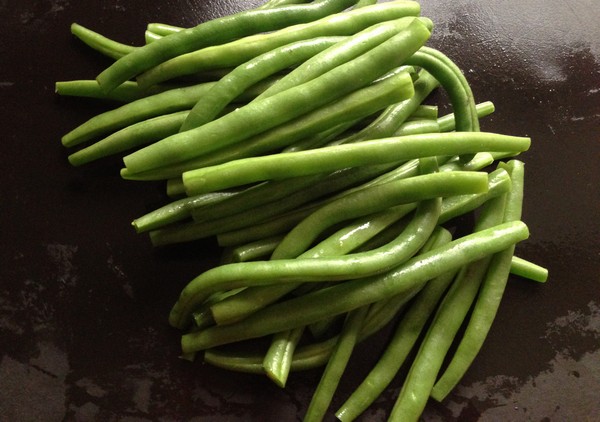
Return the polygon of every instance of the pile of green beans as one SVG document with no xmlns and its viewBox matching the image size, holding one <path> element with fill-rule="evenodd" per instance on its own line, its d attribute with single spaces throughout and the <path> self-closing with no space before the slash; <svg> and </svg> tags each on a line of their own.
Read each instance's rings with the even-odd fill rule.
<svg viewBox="0 0 600 422">
<path fill-rule="evenodd" d="M 530 148 L 530 138 L 482 131 L 481 120 L 495 111 L 493 102 L 476 102 L 467 78 L 447 55 L 426 45 L 435 29 L 416 1 L 336 0 L 269 0 L 257 8 L 203 22 L 190 29 L 163 23 L 148 23 L 143 46 L 121 43 L 75 23 L 70 26 L 74 36 L 114 62 L 93 80 L 57 81 L 56 94 L 106 101 L 112 107 L 67 132 L 61 139 L 72 165 L 81 166 L 113 156 L 123 159 L 122 179 L 166 184 L 164 205 L 132 220 L 133 228 L 158 247 L 215 237 L 222 252 L 221 262 L 185 284 L 167 317 L 171 326 L 184 331 L 181 340 L 182 354 L 228 370 L 265 375 L 283 389 L 292 371 L 323 371 L 303 420 L 317 421 L 332 413 L 343 421 L 354 420 L 372 405 L 393 380 L 404 375 L 402 388 L 388 416 L 391 421 L 417 421 L 431 398 L 442 402 L 466 372 L 482 346 L 511 276 L 546 282 L 548 270 L 515 255 L 518 243 L 529 238 L 529 229 L 521 219 L 524 187 L 524 161 L 516 157 Z M 362 342 L 391 324 L 396 325 L 388 345 L 371 371 L 339 409 L 330 409 L 334 397 Z M 256 351 L 234 347 L 240 342 L 256 342 Z"/>
</svg>

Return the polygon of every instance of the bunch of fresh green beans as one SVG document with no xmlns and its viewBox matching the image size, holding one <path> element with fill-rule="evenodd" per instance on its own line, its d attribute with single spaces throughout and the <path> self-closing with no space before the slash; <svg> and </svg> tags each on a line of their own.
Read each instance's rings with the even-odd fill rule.
<svg viewBox="0 0 600 422">
<path fill-rule="evenodd" d="M 229 370 L 265 374 L 283 388 L 291 371 L 325 367 L 306 414 L 305 421 L 321 420 L 329 410 L 336 388 L 357 344 L 389 324 L 396 323 L 396 330 L 377 364 L 335 414 L 342 421 L 351 421 L 368 408 L 404 367 L 408 371 L 389 419 L 401 421 L 417 421 L 430 397 L 441 402 L 462 377 L 480 349 L 493 320 L 510 274 L 545 282 L 547 270 L 515 256 L 515 245 L 530 235 L 521 218 L 525 164 L 514 157 L 530 148 L 530 138 L 480 131 L 480 119 L 495 111 L 492 102 L 476 103 L 467 79 L 448 56 L 427 46 L 434 24 L 421 14 L 415 1 L 271 0 L 259 7 L 185 28 L 159 23 L 148 24 L 144 45 L 130 47 L 74 23 L 71 28 L 73 35 L 115 61 L 95 79 L 57 82 L 56 90 L 59 95 L 98 98 L 121 103 L 64 134 L 62 145 L 79 149 L 68 156 L 76 167 L 109 156 L 123 156 L 123 179 L 166 183 L 165 205 L 132 221 L 136 232 L 147 233 L 156 247 L 215 236 L 223 250 L 222 263 L 188 282 L 169 314 L 170 325 L 182 330 L 182 353 L 191 360 L 201 352 L 206 362 Z M 438 116 L 439 105 L 426 103 L 438 87 L 445 91 L 453 113 Z M 457 218 L 466 214 L 476 216 L 470 232 L 457 229 Z M 235 348 L 239 342 L 256 342 L 256 351 Z"/>
</svg>

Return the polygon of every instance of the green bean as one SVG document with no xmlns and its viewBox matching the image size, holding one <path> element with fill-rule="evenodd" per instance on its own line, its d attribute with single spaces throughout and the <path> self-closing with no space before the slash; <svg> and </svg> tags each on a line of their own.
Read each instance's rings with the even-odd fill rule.
<svg viewBox="0 0 600 422">
<path fill-rule="evenodd" d="M 305 5 L 295 5 L 268 10 L 254 10 L 242 12 L 204 22 L 194 27 L 183 30 L 146 45 L 119 59 L 96 77 L 103 90 L 108 92 L 142 72 L 173 57 L 211 45 L 217 44 L 259 32 L 270 31 L 298 23 L 312 21 L 344 9 L 355 2 L 349 0 L 318 0 L 311 4 Z"/>
<path fill-rule="evenodd" d="M 133 226 L 138 233 L 156 229 L 165 225 L 175 223 L 191 217 L 191 209 L 215 204 L 235 195 L 233 192 L 221 192 L 192 197 L 188 197 L 177 200 L 135 219 L 132 223 Z"/>
<path fill-rule="evenodd" d="M 70 28 L 73 35 L 74 35 L 90 47 L 106 56 L 114 59 L 118 59 L 130 53 L 136 49 L 136 47 L 117 42 L 108 38 L 77 23 L 72 23 Z"/>
<path fill-rule="evenodd" d="M 74 96 L 110 100 L 127 103 L 145 97 L 169 90 L 177 87 L 172 84 L 162 85 L 156 85 L 148 90 L 141 90 L 136 82 L 128 81 L 109 93 L 104 93 L 98 84 L 95 80 L 74 80 L 70 81 L 59 81 L 55 83 L 55 93 L 62 96 Z"/>
<path fill-rule="evenodd" d="M 228 352 L 224 352 L 217 349 L 210 349 L 205 351 L 204 357 L 204 361 L 214 366 L 223 368 L 234 371 L 258 374 L 264 374 L 263 363 L 264 355 L 252 354 L 244 354 L 240 351 Z M 292 357 L 291 371 L 300 371 L 322 366 L 326 363 L 337 340 L 337 336 L 317 343 L 314 343 L 300 347 Z"/>
<path fill-rule="evenodd" d="M 300 327 L 292 330 L 274 334 L 272 342 L 263 360 L 263 368 L 268 377 L 280 387 L 285 387 L 288 376 L 291 366 L 295 349 L 304 331 L 304 327 Z"/>
<path fill-rule="evenodd" d="M 446 115 L 441 117 L 437 121 L 439 125 L 441 132 L 447 132 L 454 131 L 456 127 L 456 122 L 454 113 L 450 113 Z M 485 101 L 487 102 L 480 103 L 475 106 L 477 115 L 479 119 L 486 117 L 491 114 L 495 111 L 495 105 L 489 101 Z"/>
<path fill-rule="evenodd" d="M 296 65 L 301 62 L 336 43 L 341 41 L 344 37 L 319 37 L 284 45 L 262 54 L 237 67 L 217 82 L 215 86 L 204 96 L 202 101 L 198 101 L 180 129 L 182 131 L 197 127 L 214 119 L 223 109 L 227 105 L 251 86 L 263 79 L 289 67 Z"/>
<path fill-rule="evenodd" d="M 78 166 L 106 157 L 138 147 L 154 142 L 158 141 L 166 136 L 176 133 L 190 111 L 188 109 L 183 111 L 161 115 L 128 126 L 76 152 L 69 155 L 68 160 L 73 166 Z"/>
<path fill-rule="evenodd" d="M 496 315 L 508 280 L 514 249 L 514 245 L 492 256 L 489 269 L 484 279 L 464 333 L 452 358 L 446 369 L 431 390 L 431 396 L 436 400 L 441 401 L 460 380 L 471 364 L 481 348 Z M 502 167 L 508 170 L 511 177 L 513 187 L 508 194 L 504 216 L 504 222 L 520 220 L 522 211 L 523 195 L 524 169 L 523 163 L 517 160 L 513 160 Z"/>
<path fill-rule="evenodd" d="M 207 192 L 270 179 L 280 179 L 330 171 L 340 168 L 369 165 L 436 155 L 454 155 L 487 151 L 510 151 L 528 150 L 531 139 L 490 133 L 474 132 L 472 133 L 458 133 L 424 134 L 382 139 L 352 144 L 340 145 L 292 153 L 282 153 L 275 156 L 253 157 L 190 171 L 183 174 L 183 180 L 187 191 L 195 193 Z"/>
<path fill-rule="evenodd" d="M 311 204 L 286 213 L 260 223 L 238 229 L 225 231 L 216 234 L 218 245 L 224 247 L 237 245 L 261 239 L 268 236 L 272 236 L 282 234 L 294 227 L 297 223 L 307 216 L 319 206 L 319 204 Z"/>
<path fill-rule="evenodd" d="M 289 122 L 280 125 L 250 137 L 243 142 L 235 143 L 198 156 L 187 161 L 165 166 L 139 174 L 132 174 L 122 173 L 123 178 L 143 180 L 165 179 L 179 175 L 186 171 L 243 158 L 266 154 L 277 151 L 293 142 L 311 134 L 324 130 L 332 125 L 340 124 L 346 121 L 371 115 L 393 103 L 407 97 L 412 91 L 412 85 L 408 87 L 406 77 L 401 77 L 387 79 L 352 92 L 331 103 L 327 104 L 306 113 Z"/>
<path fill-rule="evenodd" d="M 314 79 L 341 65 L 358 57 L 405 29 L 416 19 L 420 20 L 431 32 L 432 26 L 429 20 L 416 17 L 409 12 L 410 17 L 405 17 L 407 13 L 401 9 L 407 4 L 400 2 L 392 2 L 369 7 L 356 12 L 347 12 L 346 18 L 362 17 L 367 11 L 366 17 L 375 12 L 376 19 L 371 23 L 366 22 L 359 27 L 360 32 L 355 33 L 346 40 L 339 43 L 307 60 L 281 79 L 258 97 L 258 99 L 263 99 Z M 395 14 L 393 7 L 400 7 L 399 14 Z"/>
<path fill-rule="evenodd" d="M 283 237 L 281 236 L 273 236 L 261 240 L 236 247 L 232 249 L 233 258 L 232 262 L 246 262 L 270 256 Z"/>
<path fill-rule="evenodd" d="M 391 296 L 405 293 L 448 271 L 489 255 L 527 238 L 529 234 L 527 226 L 522 222 L 503 224 L 465 236 L 414 258 L 385 274 L 380 276 L 366 277 L 342 283 L 270 306 L 251 315 L 242 321 L 229 325 L 210 327 L 204 330 L 182 336 L 182 349 L 186 352 L 207 349 L 218 345 L 262 336 L 308 324 L 330 317 Z M 330 260 L 296 260 L 294 262 L 303 262 L 302 267 L 312 266 L 314 262 L 321 262 Z M 331 301 L 331 297 L 336 297 L 336 301 Z M 272 261 L 278 265 L 282 262 Z"/>
<path fill-rule="evenodd" d="M 356 120 L 343 123 L 320 132 L 311 136 L 309 136 L 284 148 L 281 152 L 296 152 L 321 147 L 332 141 L 339 136 L 359 123 L 363 119 L 356 119 Z"/>
<path fill-rule="evenodd" d="M 311 1 L 301 0 L 268 0 L 267 2 L 262 5 L 257 7 L 256 10 L 263 9 L 269 9 L 291 4 L 306 3 L 310 2 Z"/>
<path fill-rule="evenodd" d="M 369 52 L 306 83 L 259 101 L 254 101 L 225 116 L 194 129 L 183 132 L 151 145 L 125 157 L 125 165 L 133 172 L 141 172 L 186 160 L 218 148 L 238 142 L 283 123 L 369 84 L 375 79 L 402 64 L 402 61 L 429 37 L 429 30 L 415 19 L 407 29 L 376 47 Z M 412 93 L 412 78 L 408 72 L 396 76 L 406 82 L 405 87 L 411 89 L 409 97 Z M 362 78 L 355 78 L 358 73 Z"/>
<path fill-rule="evenodd" d="M 438 119 L 439 110 L 438 106 L 422 104 L 410 115 L 409 119 L 428 119 L 432 120 L 434 119 Z"/>
<path fill-rule="evenodd" d="M 377 0 L 359 0 L 353 7 L 354 9 L 363 7 L 375 4 L 376 2 L 377 4 Z"/>
<path fill-rule="evenodd" d="M 237 66 L 257 56 L 289 43 L 322 36 L 345 36 L 352 35 L 379 23 L 409 16 L 417 16 L 421 9 L 416 2 L 401 0 L 373 6 L 354 11 L 346 11 L 326 16 L 318 20 L 300 25 L 289 26 L 274 32 L 263 33 L 224 44 L 196 50 L 171 59 L 139 75 L 137 79 L 141 85 L 146 86 L 187 75 L 203 70 Z M 303 6 L 292 6 L 278 9 L 298 8 Z"/>
<path fill-rule="evenodd" d="M 146 30 L 144 33 L 144 39 L 146 44 L 149 44 L 160 39 L 164 37 L 163 35 L 160 35 L 149 30 Z"/>
<path fill-rule="evenodd" d="M 185 188 L 183 184 L 181 177 L 173 178 L 167 180 L 166 187 L 166 192 L 168 197 L 172 198 L 176 198 L 180 197 L 185 196 Z"/>
<path fill-rule="evenodd" d="M 359 338 L 360 331 L 366 317 L 369 307 L 364 305 L 363 307 L 350 311 L 320 380 L 309 404 L 303 420 L 307 422 L 312 421 L 321 421 L 325 415 L 339 383 L 341 377 L 345 370 L 351 355 Z"/>
<path fill-rule="evenodd" d="M 446 355 L 473 302 L 490 263 L 492 254 L 487 254 L 461 268 L 441 303 L 412 363 L 399 395 L 390 415 L 390 420 L 417 421 L 425 406 L 434 383 Z M 484 231 L 501 223 L 504 215 L 506 195 L 502 195 L 487 202 L 475 226 L 475 233 Z M 506 249 L 502 248 L 494 252 Z"/>
<path fill-rule="evenodd" d="M 151 32 L 160 36 L 165 36 L 174 34 L 182 31 L 187 28 L 179 26 L 169 24 L 161 23 L 157 23 L 151 22 L 147 24 L 146 29 Z"/>
<path fill-rule="evenodd" d="M 539 265 L 533 263 L 517 256 L 513 256 L 511 266 L 510 272 L 515 275 L 535 281 L 543 283 L 547 281 L 548 275 L 548 269 Z"/>
<path fill-rule="evenodd" d="M 439 124 L 434 120 L 430 120 L 424 119 L 422 120 L 413 120 L 406 122 L 400 126 L 396 132 L 394 132 L 393 136 L 407 136 L 416 134 L 429 133 L 439 133 L 440 129 Z"/>
</svg>

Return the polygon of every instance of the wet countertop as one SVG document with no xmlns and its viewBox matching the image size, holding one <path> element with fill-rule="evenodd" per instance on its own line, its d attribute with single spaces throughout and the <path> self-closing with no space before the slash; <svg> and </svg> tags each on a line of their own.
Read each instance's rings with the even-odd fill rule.
<svg viewBox="0 0 600 422">
<path fill-rule="evenodd" d="M 125 182 L 118 177 L 119 162 L 109 160 L 77 170 L 68 165 L 60 136 L 107 106 L 97 102 L 55 97 L 54 81 L 95 77 L 109 62 L 70 36 L 69 25 L 74 21 L 123 42 L 141 44 L 146 23 L 154 21 L 185 26 L 258 3 L 250 1 L 128 0 L 85 1 L 63 0 L 0 0 L 0 146 L 2 153 L 0 227 L 0 421 L 299 421 L 320 375 L 318 370 L 293 375 L 284 390 L 262 377 L 229 373 L 198 363 L 179 360 L 179 333 L 167 326 L 166 315 L 185 282 L 217 262 L 219 251 L 212 240 L 154 251 L 145 237 L 134 234 L 129 221 L 165 201 L 162 185 Z M 512 277 L 495 324 L 480 354 L 456 391 L 443 404 L 429 404 L 422 418 L 429 421 L 600 421 L 600 25 L 600 4 L 595 0 L 510 0 L 496 3 L 471 0 L 422 0 L 423 13 L 437 23 L 430 45 L 441 49 L 458 63 L 471 82 L 477 101 L 493 100 L 497 113 L 481 122 L 484 130 L 533 137 L 532 149 L 522 156 L 527 166 L 524 218 L 533 236 L 518 246 L 518 254 L 550 268 L 550 279 L 544 286 Z M 365 372 L 385 339 L 385 333 L 360 346 L 360 353 L 352 359 L 354 371 L 342 380 L 338 405 Z M 364 417 L 367 421 L 382 421 L 402 383 L 398 379 Z"/>
</svg>

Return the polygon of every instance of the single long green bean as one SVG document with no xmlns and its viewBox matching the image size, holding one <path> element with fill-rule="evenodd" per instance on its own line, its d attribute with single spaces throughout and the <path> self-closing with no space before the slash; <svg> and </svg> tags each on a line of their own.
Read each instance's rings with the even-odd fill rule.
<svg viewBox="0 0 600 422">
<path fill-rule="evenodd" d="M 102 72 L 96 78 L 104 90 L 108 92 L 142 72 L 171 58 L 204 47 L 220 43 L 259 32 L 270 31 L 298 23 L 312 21 L 344 9 L 355 2 L 350 0 L 321 0 L 307 5 L 296 5 L 266 10 L 254 10 L 242 12 L 204 22 L 194 27 L 183 30 L 139 48 L 118 60 Z"/>
<path fill-rule="evenodd" d="M 191 217 L 191 210 L 201 207 L 210 206 L 227 199 L 236 194 L 232 192 L 219 192 L 205 195 L 201 195 L 193 197 L 186 197 L 172 202 L 135 219 L 132 224 L 137 233 L 141 233 L 181 221 Z"/>
<path fill-rule="evenodd" d="M 71 29 L 71 33 L 90 47 L 106 56 L 114 59 L 118 59 L 134 51 L 137 47 L 118 42 L 108 38 L 77 23 L 72 23 L 70 29 Z"/>
<path fill-rule="evenodd" d="M 529 234 L 527 226 L 522 222 L 504 224 L 459 238 L 447 244 L 415 257 L 384 275 L 372 277 L 366 277 L 342 283 L 295 298 L 272 305 L 235 324 L 212 327 L 182 336 L 182 349 L 186 352 L 201 350 L 231 342 L 254 338 L 312 323 L 394 295 L 400 295 L 422 285 L 431 279 L 450 270 L 480 259 L 527 238 Z M 304 265 L 322 260 L 297 260 L 295 262 L 308 261 Z M 331 301 L 331 297 L 336 297 L 336 301 Z"/>
<path fill-rule="evenodd" d="M 151 145 L 125 157 L 123 162 L 129 170 L 137 173 L 184 161 L 218 148 L 236 143 L 297 117 L 369 84 L 374 80 L 400 65 L 416 49 L 430 37 L 430 31 L 416 19 L 407 28 L 365 54 L 308 82 L 259 101 L 254 101 L 225 116 L 194 129 L 183 132 Z M 412 78 L 407 72 L 397 76 L 406 82 L 406 87 L 412 87 Z"/>
<path fill-rule="evenodd" d="M 69 81 L 59 81 L 55 83 L 55 93 L 62 96 L 70 96 L 83 97 L 107 100 L 112 100 L 127 103 L 145 97 L 178 87 L 171 84 L 156 85 L 148 90 L 144 90 L 140 89 L 137 83 L 132 81 L 128 81 L 109 93 L 102 92 L 96 80 L 71 80 Z"/>
<path fill-rule="evenodd" d="M 312 150 L 290 153 L 283 153 L 271 156 L 246 158 L 223 164 L 190 171 L 183 174 L 183 180 L 187 191 L 195 193 L 207 192 L 270 179 L 280 179 L 330 171 L 351 166 L 362 166 L 372 164 L 379 164 L 437 155 L 454 155 L 487 151 L 524 151 L 530 147 L 530 138 L 480 132 L 466 133 L 454 133 L 424 134 L 382 139 L 351 144 L 339 145 Z"/>
<path fill-rule="evenodd" d="M 257 56 L 289 43 L 322 36 L 345 36 L 352 35 L 379 23 L 400 18 L 411 16 L 415 17 L 419 14 L 420 8 L 416 2 L 410 2 L 401 0 L 372 6 L 354 11 L 347 11 L 328 15 L 320 19 L 300 25 L 294 25 L 272 32 L 263 33 L 224 44 L 201 49 L 196 49 L 189 53 L 180 55 L 164 62 L 138 76 L 137 80 L 141 85 L 146 86 L 187 75 L 193 74 L 202 70 L 235 67 Z M 288 6 L 277 10 L 302 7 L 300 6 Z"/>
</svg>

